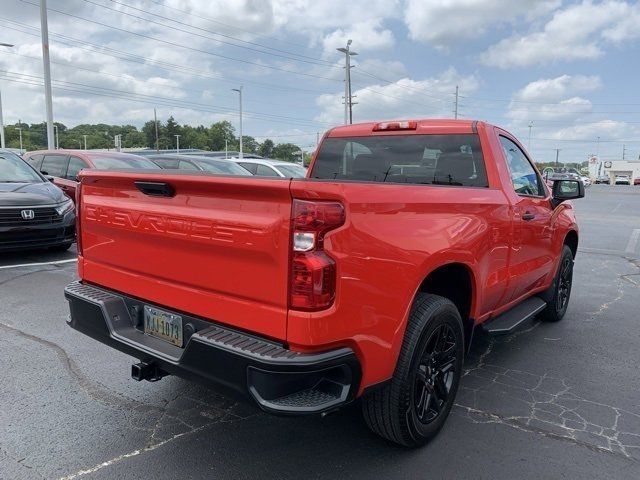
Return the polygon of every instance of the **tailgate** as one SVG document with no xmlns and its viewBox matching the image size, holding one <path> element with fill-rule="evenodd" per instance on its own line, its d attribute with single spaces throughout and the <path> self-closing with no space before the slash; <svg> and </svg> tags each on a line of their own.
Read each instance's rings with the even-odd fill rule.
<svg viewBox="0 0 640 480">
<path fill-rule="evenodd" d="M 190 173 L 106 172 L 84 170 L 82 175 L 81 214 L 82 255 L 80 269 L 84 281 L 125 293 L 170 309 L 189 313 L 279 339 L 286 339 L 291 198 L 288 179 L 274 179 L 214 176 Z M 174 192 L 172 197 L 147 195 L 136 187 L 136 181 L 161 182 L 170 185 Z"/>
</svg>

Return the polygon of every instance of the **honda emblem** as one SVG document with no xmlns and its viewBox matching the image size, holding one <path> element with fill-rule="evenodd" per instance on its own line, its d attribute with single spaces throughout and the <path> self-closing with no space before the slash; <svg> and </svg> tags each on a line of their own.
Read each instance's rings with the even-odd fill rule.
<svg viewBox="0 0 640 480">
<path fill-rule="evenodd" d="M 35 214 L 33 210 L 22 210 L 21 213 L 21 215 L 24 220 L 32 220 L 35 218 Z"/>
</svg>

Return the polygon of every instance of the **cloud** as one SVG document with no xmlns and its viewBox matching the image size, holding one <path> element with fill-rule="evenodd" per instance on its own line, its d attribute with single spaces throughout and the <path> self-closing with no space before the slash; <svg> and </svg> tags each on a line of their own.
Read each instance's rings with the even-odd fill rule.
<svg viewBox="0 0 640 480">
<path fill-rule="evenodd" d="M 521 16 L 531 20 L 560 6 L 561 0 L 540 0 L 524 1 L 498 0 L 462 0 L 458 1 L 444 0 L 408 0 L 404 13 L 404 20 L 409 30 L 409 35 L 411 39 L 427 43 L 444 50 L 461 41 L 480 37 L 491 27 L 497 26 L 512 22 Z"/>
<path fill-rule="evenodd" d="M 359 51 L 371 51 L 390 48 L 395 44 L 395 39 L 393 34 L 390 30 L 382 28 L 380 19 L 355 23 L 345 29 L 340 28 L 325 36 L 323 40 L 324 56 L 335 56 L 335 49 L 339 47 L 344 47 L 349 39 L 357 39 L 358 43 L 358 47 L 353 49 Z"/>
<path fill-rule="evenodd" d="M 592 141 L 599 137 L 610 140 L 616 140 L 637 137 L 640 133 L 640 128 L 623 121 L 606 119 L 572 126 L 560 129 L 551 134 L 551 138 L 560 140 L 565 139 L 575 140 L 579 139 Z"/>
<path fill-rule="evenodd" d="M 436 77 L 427 78 L 422 80 L 414 80 L 410 78 L 402 78 L 392 83 L 378 84 L 371 84 L 365 87 L 354 90 L 355 100 L 358 104 L 354 106 L 354 122 L 395 119 L 431 117 L 452 117 L 455 86 L 459 85 L 466 93 L 472 93 L 478 89 L 479 81 L 475 75 L 462 76 L 454 68 L 449 68 Z M 343 121 L 344 109 L 342 102 L 343 93 L 319 95 L 316 100 L 316 104 L 320 107 L 321 111 L 316 120 L 333 124 L 338 124 Z"/>
<path fill-rule="evenodd" d="M 640 37 L 638 26 L 640 19 L 640 4 L 617 1 L 607 1 L 596 4 L 586 0 L 581 3 L 572 5 L 556 12 L 551 20 L 539 31 L 524 35 L 514 35 L 504 39 L 488 48 L 479 58 L 484 65 L 504 68 L 523 67 L 561 60 L 568 61 L 594 59 L 604 55 L 606 42 L 618 43 Z"/>
<path fill-rule="evenodd" d="M 544 121 L 555 121 L 559 120 L 574 121 L 591 113 L 593 109 L 592 102 L 577 95 L 599 89 L 602 85 L 600 78 L 596 76 L 570 75 L 564 75 L 554 78 L 537 80 L 528 84 L 513 94 L 506 117 L 510 119 L 517 124 L 524 124 L 534 120 L 539 122 Z"/>
</svg>

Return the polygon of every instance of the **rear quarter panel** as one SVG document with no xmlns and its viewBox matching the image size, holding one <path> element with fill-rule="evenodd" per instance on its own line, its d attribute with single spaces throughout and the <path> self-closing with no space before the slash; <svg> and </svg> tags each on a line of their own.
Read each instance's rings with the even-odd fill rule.
<svg viewBox="0 0 640 480">
<path fill-rule="evenodd" d="M 300 350 L 315 349 L 317 345 L 346 344 L 356 349 L 363 364 L 363 387 L 388 379 L 393 373 L 413 298 L 425 277 L 434 269 L 447 263 L 455 262 L 465 264 L 473 274 L 475 295 L 471 315 L 476 315 L 498 303 L 504 294 L 507 277 L 510 208 L 502 191 L 494 188 L 478 188 L 348 182 L 333 183 L 311 180 L 293 180 L 291 188 L 293 197 L 312 200 L 338 200 L 346 206 L 346 224 L 325 237 L 325 250 L 337 261 L 338 281 L 335 304 L 326 311 L 312 313 L 289 310 L 287 340 L 292 347 Z"/>
</svg>

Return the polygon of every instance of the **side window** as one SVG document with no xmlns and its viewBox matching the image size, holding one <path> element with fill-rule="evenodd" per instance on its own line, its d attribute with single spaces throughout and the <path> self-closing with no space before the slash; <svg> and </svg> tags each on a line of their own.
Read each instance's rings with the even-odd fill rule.
<svg viewBox="0 0 640 480">
<path fill-rule="evenodd" d="M 192 162 L 183 160 L 180 160 L 178 168 L 182 170 L 198 170 L 198 169 Z"/>
<path fill-rule="evenodd" d="M 38 171 L 40 171 L 43 157 L 44 156 L 40 154 L 36 154 L 26 158 L 26 161 L 34 168 Z"/>
<path fill-rule="evenodd" d="M 512 141 L 506 137 L 500 136 L 500 141 L 508 164 L 515 192 L 522 195 L 544 196 L 545 194 L 541 181 L 532 165 L 522 150 Z"/>
<path fill-rule="evenodd" d="M 69 163 L 66 175 L 66 178 L 70 180 L 76 181 L 77 176 L 81 169 L 87 168 L 86 163 L 81 159 L 72 155 L 69 160 Z"/>
<path fill-rule="evenodd" d="M 257 174 L 257 170 L 258 164 L 242 162 L 238 162 L 240 163 L 238 164 L 247 170 L 252 174 L 255 175 Z"/>
<path fill-rule="evenodd" d="M 40 171 L 45 172 L 49 175 L 56 177 L 64 178 L 67 169 L 68 157 L 61 155 L 45 155 L 43 161 Z"/>
<path fill-rule="evenodd" d="M 155 158 L 151 160 L 164 169 L 177 169 L 178 167 L 178 160 L 169 159 L 165 158 Z"/>
<path fill-rule="evenodd" d="M 271 168 L 267 166 L 258 164 L 257 167 L 256 171 L 256 175 L 261 176 L 278 177 L 279 175 Z"/>
</svg>

